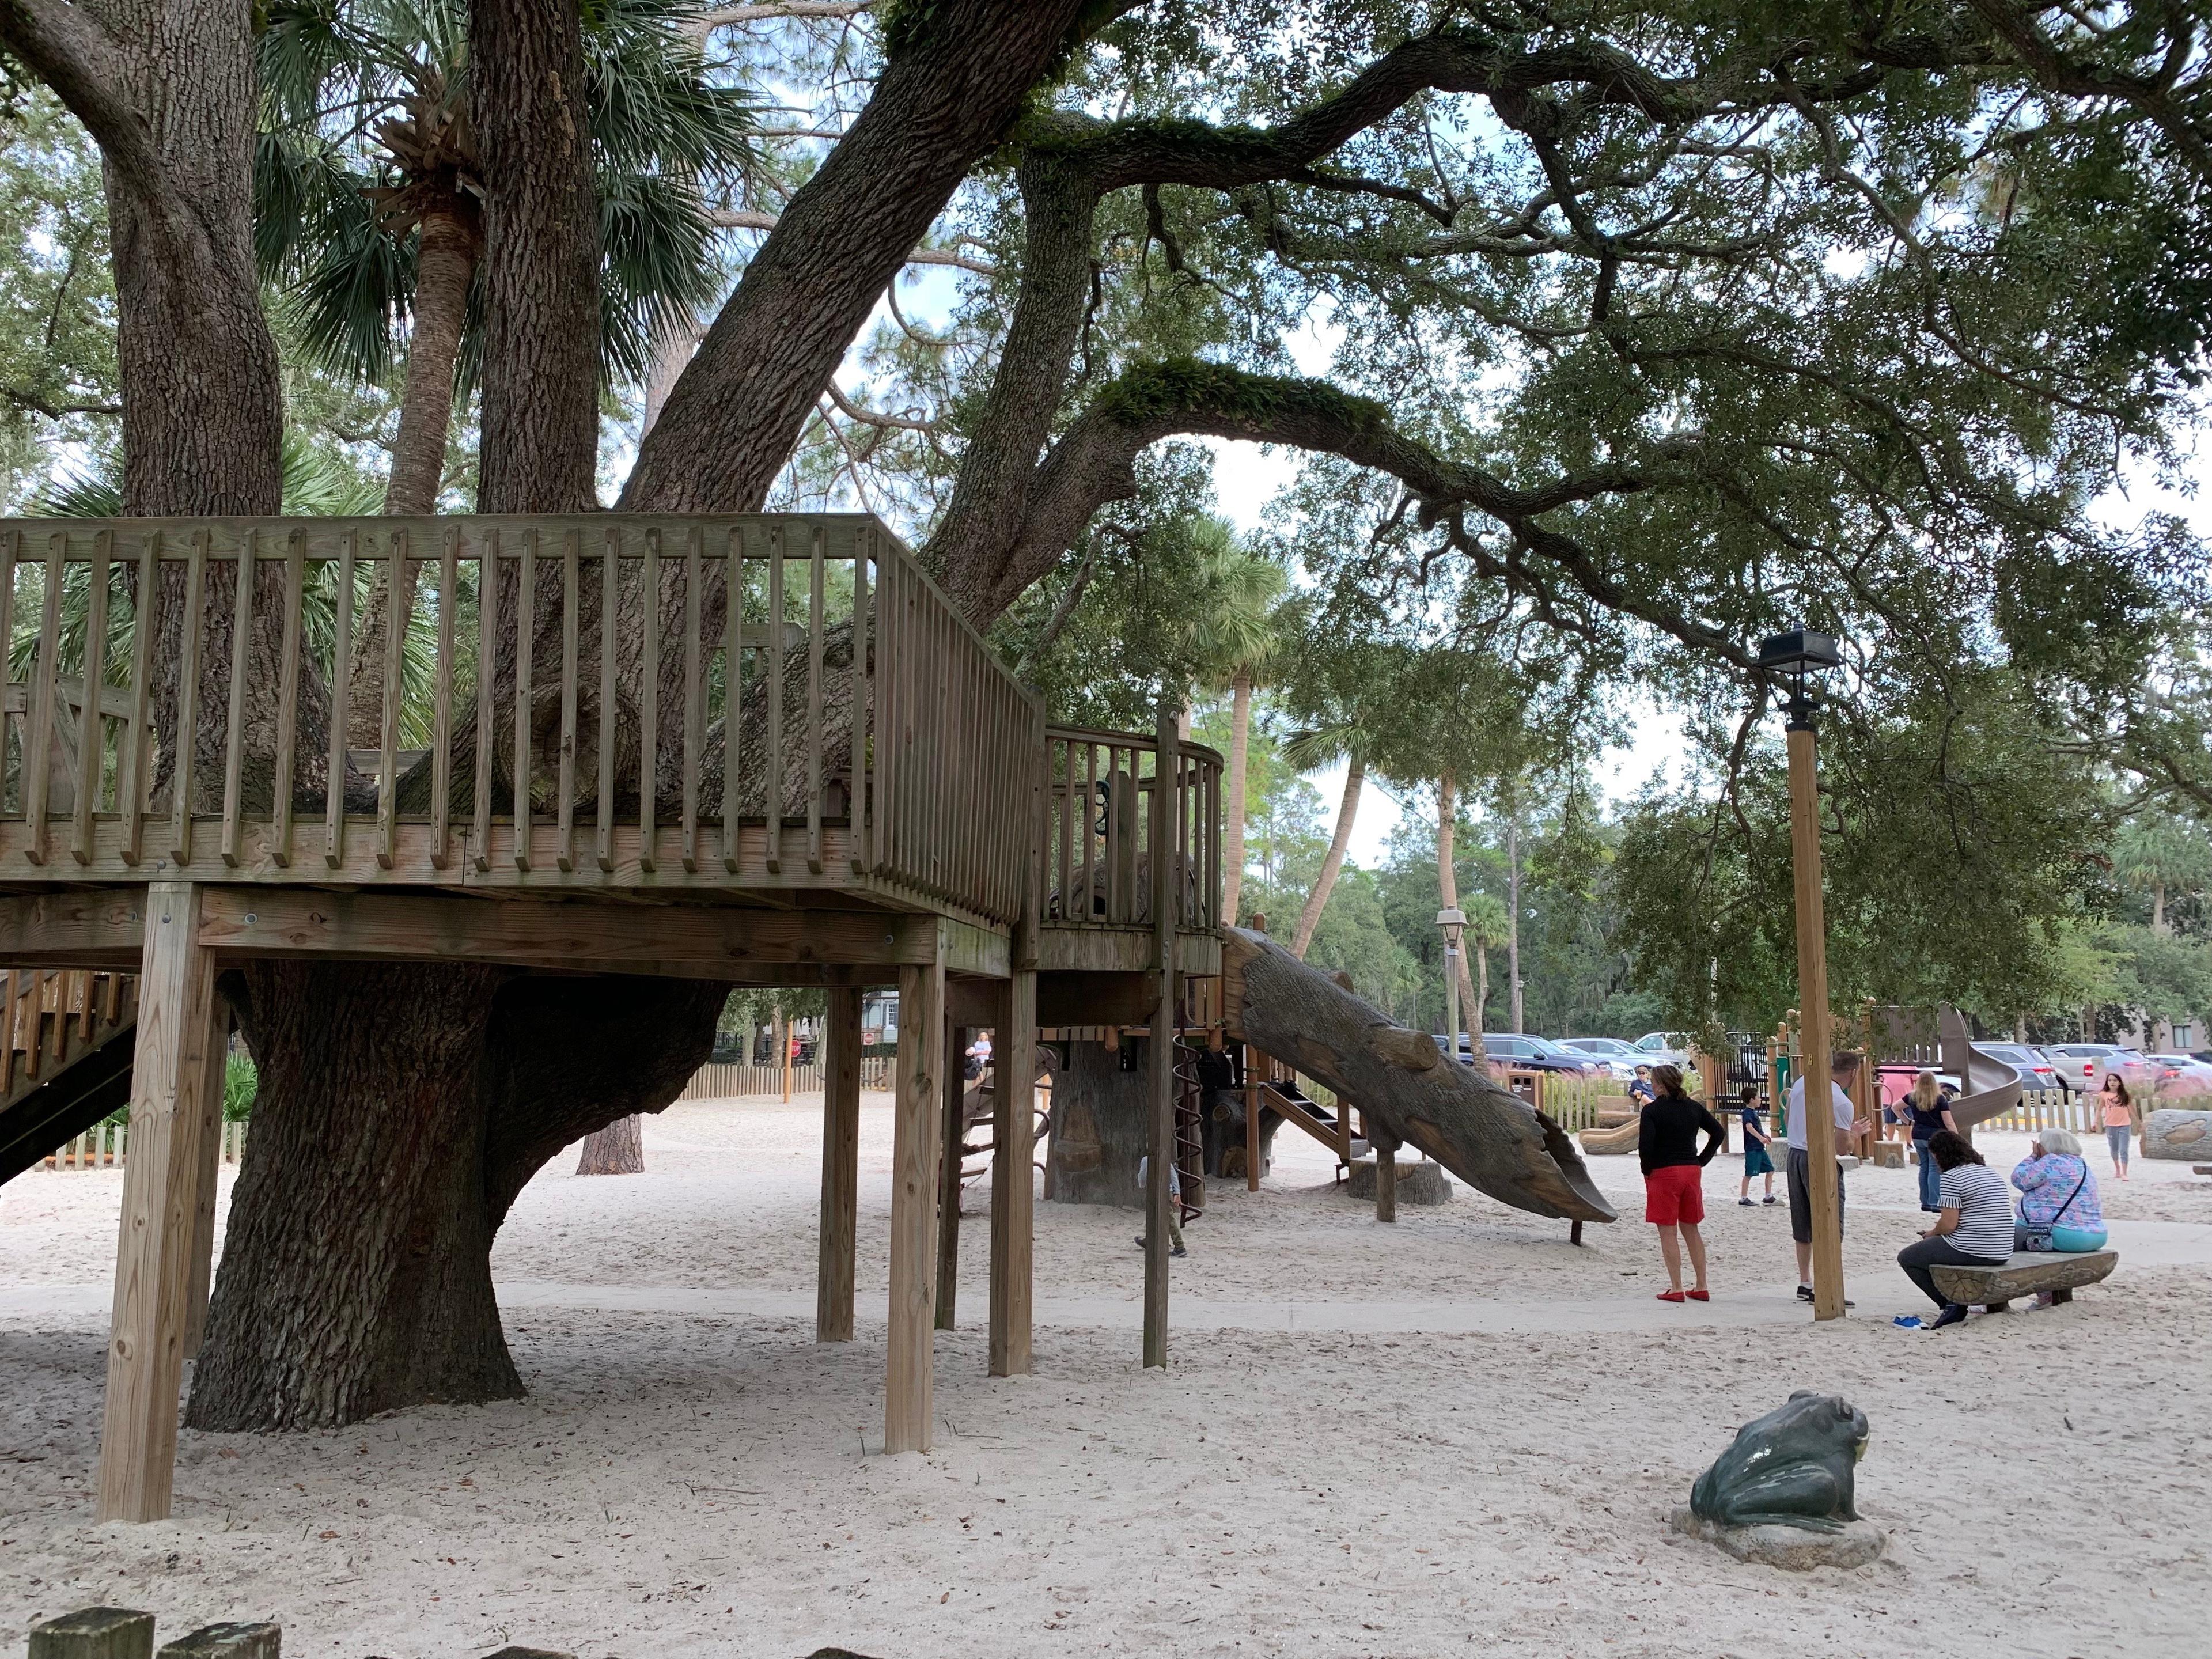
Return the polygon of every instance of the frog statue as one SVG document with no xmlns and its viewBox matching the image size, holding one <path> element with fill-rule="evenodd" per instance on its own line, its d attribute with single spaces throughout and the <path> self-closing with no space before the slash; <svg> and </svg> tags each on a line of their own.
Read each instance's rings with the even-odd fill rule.
<svg viewBox="0 0 2212 1659">
<path fill-rule="evenodd" d="M 1787 1403 L 1742 1426 L 1727 1451 L 1693 1484 L 1690 1509 L 1698 1519 L 1727 1528 L 1777 1525 L 1837 1533 L 1859 1519 L 1854 1504 L 1855 1467 L 1866 1448 L 1869 1430 L 1866 1415 L 1840 1397 L 1802 1390 L 1792 1393 Z"/>
</svg>

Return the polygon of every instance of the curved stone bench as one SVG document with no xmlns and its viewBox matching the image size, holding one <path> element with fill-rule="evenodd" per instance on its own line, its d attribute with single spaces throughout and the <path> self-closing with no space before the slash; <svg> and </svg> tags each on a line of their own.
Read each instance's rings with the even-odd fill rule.
<svg viewBox="0 0 2212 1659">
<path fill-rule="evenodd" d="M 2075 1288 L 2102 1281 L 2115 1270 L 2119 1258 L 2115 1249 L 2081 1253 L 2021 1252 L 2012 1255 L 2004 1263 L 1984 1266 L 1936 1265 L 1929 1271 L 1936 1286 L 1949 1300 L 1969 1306 L 1984 1305 L 1994 1310 L 2004 1307 L 2010 1300 L 2048 1291 L 2055 1303 L 2069 1302 Z"/>
</svg>

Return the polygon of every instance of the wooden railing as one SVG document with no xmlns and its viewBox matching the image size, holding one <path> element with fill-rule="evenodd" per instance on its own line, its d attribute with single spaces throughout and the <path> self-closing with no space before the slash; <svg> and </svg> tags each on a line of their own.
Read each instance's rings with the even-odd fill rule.
<svg viewBox="0 0 2212 1659">
<path fill-rule="evenodd" d="M 1152 918 L 1152 799 L 1160 769 L 1155 739 L 1140 735 L 1054 727 L 1046 732 L 1046 926 L 1113 927 L 1148 925 Z M 1184 741 L 1167 769 L 1172 798 L 1168 836 L 1178 932 L 1209 932 L 1218 924 L 1221 884 L 1221 756 L 1206 746 Z"/>
<path fill-rule="evenodd" d="M 0 707 L 0 880 L 142 880 L 158 865 L 229 882 L 295 880 L 558 887 L 880 884 L 1011 922 L 1022 901 L 1040 708 L 884 528 L 863 516 L 655 517 L 600 515 L 428 519 L 0 521 L 0 632 L 13 668 Z M 167 753 L 155 728 L 197 732 L 197 741 Z M 348 729 L 374 724 L 374 746 L 350 745 Z M 87 717 L 82 685 L 106 687 Z"/>
</svg>

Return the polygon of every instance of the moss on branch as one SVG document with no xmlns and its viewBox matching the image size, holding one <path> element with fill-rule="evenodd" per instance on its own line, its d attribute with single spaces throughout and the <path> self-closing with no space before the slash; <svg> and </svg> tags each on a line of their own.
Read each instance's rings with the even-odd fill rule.
<svg viewBox="0 0 2212 1659">
<path fill-rule="evenodd" d="M 1125 427 L 1146 428 L 1199 416 L 1261 428 L 1295 421 L 1334 427 L 1352 436 L 1373 437 L 1391 428 L 1389 412 L 1382 403 L 1348 393 L 1323 380 L 1257 375 L 1231 367 L 1185 356 L 1133 366 L 1100 392 L 1092 407 L 1098 416 Z"/>
</svg>

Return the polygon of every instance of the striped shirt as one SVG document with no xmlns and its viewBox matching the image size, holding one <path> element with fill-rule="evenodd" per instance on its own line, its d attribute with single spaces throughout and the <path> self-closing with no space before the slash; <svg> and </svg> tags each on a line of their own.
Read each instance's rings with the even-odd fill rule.
<svg viewBox="0 0 2212 1659">
<path fill-rule="evenodd" d="M 1939 1206 L 1959 1211 L 1959 1223 L 1948 1239 L 1960 1252 L 1990 1261 L 2006 1260 L 2012 1253 L 2014 1233 L 2012 1212 L 2006 1182 L 1996 1172 L 1982 1164 L 1968 1164 L 1941 1173 Z"/>
</svg>

